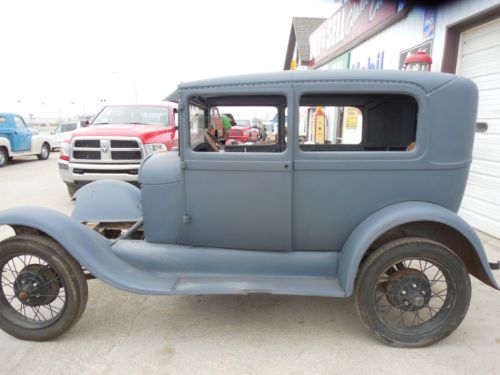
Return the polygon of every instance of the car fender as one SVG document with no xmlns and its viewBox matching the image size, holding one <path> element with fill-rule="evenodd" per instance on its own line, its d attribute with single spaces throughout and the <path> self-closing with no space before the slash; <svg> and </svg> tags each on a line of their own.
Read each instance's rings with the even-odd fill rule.
<svg viewBox="0 0 500 375">
<path fill-rule="evenodd" d="M 164 294 L 171 289 L 176 279 L 161 278 L 152 274 L 134 267 L 123 260 L 111 251 L 112 242 L 103 236 L 81 224 L 77 221 L 63 214 L 51 209 L 39 207 L 16 207 L 0 212 L 0 225 L 7 225 L 12 227 L 15 231 L 22 227 L 35 229 L 54 239 L 85 268 L 94 276 L 116 288 L 131 292 L 143 294 Z"/>
<path fill-rule="evenodd" d="M 50 137 L 45 135 L 32 135 L 31 140 L 31 152 L 34 154 L 40 154 L 41 152 L 42 145 L 45 143 L 49 144 L 50 149 L 52 149 Z"/>
<path fill-rule="evenodd" d="M 376 239 L 391 229 L 403 224 L 415 222 L 427 221 L 439 223 L 449 226 L 459 232 L 468 240 L 478 256 L 489 285 L 499 290 L 497 282 L 491 271 L 483 246 L 476 232 L 460 217 L 454 212 L 440 206 L 424 202 L 403 202 L 386 207 L 370 215 L 356 227 L 342 247 L 338 268 L 338 280 L 345 289 L 347 297 L 352 294 L 357 273 L 363 257 L 370 246 Z"/>
<path fill-rule="evenodd" d="M 77 191 L 75 195 L 76 203 L 73 211 L 71 217 L 80 222 L 134 222 L 138 221 L 142 218 L 141 199 L 141 194 L 138 188 L 126 182 L 117 180 L 99 180 L 84 186 Z"/>
<path fill-rule="evenodd" d="M 0 136 L 0 147 L 5 147 L 9 156 L 11 155 L 11 148 L 10 141 L 5 137 Z"/>
</svg>

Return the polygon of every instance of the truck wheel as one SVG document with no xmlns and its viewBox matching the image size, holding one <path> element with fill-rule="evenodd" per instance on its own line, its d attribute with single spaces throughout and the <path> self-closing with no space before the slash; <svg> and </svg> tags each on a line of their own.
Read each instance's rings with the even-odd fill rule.
<svg viewBox="0 0 500 375">
<path fill-rule="evenodd" d="M 360 269 L 356 283 L 355 298 L 356 308 L 363 322 L 381 342 L 398 347 L 420 347 L 432 344 L 446 337 L 456 329 L 466 315 L 471 297 L 471 287 L 468 271 L 459 257 L 446 247 L 439 243 L 422 238 L 405 238 L 387 243 L 370 255 Z"/>
<path fill-rule="evenodd" d="M 0 168 L 4 167 L 7 163 L 9 160 L 9 156 L 7 151 L 4 147 L 0 147 Z"/>
<path fill-rule="evenodd" d="M 38 160 L 46 160 L 49 158 L 50 154 L 50 145 L 46 143 L 45 142 L 42 146 L 40 154 L 37 155 Z"/>
<path fill-rule="evenodd" d="M 74 195 L 79 189 L 79 187 L 73 184 L 66 184 L 67 190 L 70 197 L 71 198 L 73 199 Z"/>
<path fill-rule="evenodd" d="M 86 306 L 88 293 L 87 283 L 80 265 L 55 241 L 46 237 L 37 235 L 17 235 L 0 242 L 0 269 L 1 273 L 0 302 L 0 328 L 11 335 L 24 340 L 45 341 L 58 337 L 70 329 L 80 318 Z"/>
</svg>

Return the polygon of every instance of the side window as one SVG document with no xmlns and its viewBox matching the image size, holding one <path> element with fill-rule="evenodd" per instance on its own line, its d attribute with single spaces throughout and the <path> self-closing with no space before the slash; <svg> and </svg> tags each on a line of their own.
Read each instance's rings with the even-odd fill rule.
<svg viewBox="0 0 500 375">
<path fill-rule="evenodd" d="M 393 95 L 367 94 L 361 95 L 315 94 L 302 96 L 300 101 L 299 116 L 299 148 L 305 151 L 409 151 L 414 147 L 416 134 L 417 112 L 417 104 L 414 98 L 404 95 Z"/>
<path fill-rule="evenodd" d="M 24 122 L 21 117 L 15 116 L 15 122 L 17 131 L 18 130 L 26 130 L 27 128 Z"/>
<path fill-rule="evenodd" d="M 54 134 L 58 134 L 62 132 L 63 126 L 64 125 L 58 125 L 54 131 Z"/>
<path fill-rule="evenodd" d="M 286 97 L 277 95 L 266 95 L 260 96 L 252 95 L 250 96 L 242 96 L 197 98 L 191 102 L 189 107 L 191 139 L 191 147 L 194 151 L 227 152 L 283 152 L 286 148 L 286 112 L 287 106 Z"/>
<path fill-rule="evenodd" d="M 63 132 L 67 132 L 71 131 L 76 130 L 77 126 L 77 124 L 75 123 L 68 123 L 67 125 L 66 123 L 64 130 L 63 128 Z"/>
</svg>

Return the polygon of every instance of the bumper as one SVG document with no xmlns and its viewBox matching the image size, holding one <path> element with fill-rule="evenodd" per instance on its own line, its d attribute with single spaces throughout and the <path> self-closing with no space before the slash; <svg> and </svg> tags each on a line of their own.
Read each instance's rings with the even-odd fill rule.
<svg viewBox="0 0 500 375">
<path fill-rule="evenodd" d="M 139 163 L 135 164 L 89 164 L 75 163 L 62 160 L 59 160 L 59 171 L 63 181 L 70 184 L 83 184 L 94 181 L 104 179 L 111 179 L 129 182 L 138 182 L 138 172 L 140 165 Z"/>
<path fill-rule="evenodd" d="M 250 137 L 249 135 L 245 136 L 235 136 L 233 135 L 228 137 L 228 140 L 231 140 L 239 142 L 248 142 Z"/>
</svg>

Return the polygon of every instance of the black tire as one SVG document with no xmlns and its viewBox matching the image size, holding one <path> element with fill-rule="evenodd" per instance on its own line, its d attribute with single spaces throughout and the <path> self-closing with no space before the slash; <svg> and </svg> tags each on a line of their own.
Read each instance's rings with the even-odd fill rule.
<svg viewBox="0 0 500 375">
<path fill-rule="evenodd" d="M 71 199 L 74 199 L 74 195 L 79 189 L 79 187 L 77 185 L 73 184 L 66 184 L 67 190 L 69 195 Z"/>
<path fill-rule="evenodd" d="M 37 155 L 38 160 L 46 160 L 48 159 L 50 155 L 51 149 L 50 145 L 48 143 L 44 143 L 42 146 L 40 154 L 37 154 Z"/>
<path fill-rule="evenodd" d="M 13 336 L 23 340 L 44 341 L 53 339 L 65 333 L 79 320 L 85 309 L 88 296 L 87 282 L 81 267 L 57 242 L 47 237 L 36 235 L 18 235 L 0 242 L 0 266 L 2 282 L 0 289 L 0 328 Z"/>
<path fill-rule="evenodd" d="M 4 167 L 10 159 L 7 149 L 4 147 L 0 147 L 0 168 Z"/>
<path fill-rule="evenodd" d="M 469 306 L 471 295 L 471 286 L 468 272 L 464 264 L 458 256 L 442 244 L 422 238 L 404 238 L 387 243 L 370 255 L 362 265 L 356 281 L 355 294 L 356 308 L 361 319 L 380 341 L 391 346 L 402 347 L 423 347 L 444 339 L 456 329 L 465 317 Z"/>
</svg>

